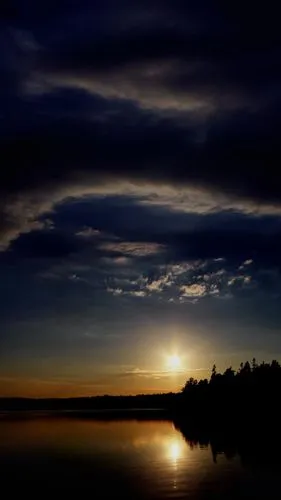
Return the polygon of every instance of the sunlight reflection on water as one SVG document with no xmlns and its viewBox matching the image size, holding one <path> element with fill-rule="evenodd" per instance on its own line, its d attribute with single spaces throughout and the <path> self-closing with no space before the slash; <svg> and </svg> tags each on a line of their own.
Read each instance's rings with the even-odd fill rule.
<svg viewBox="0 0 281 500">
<path fill-rule="evenodd" d="M 187 446 L 186 445 L 182 440 L 180 437 L 175 436 L 167 441 L 169 442 L 165 443 L 165 444 L 167 451 L 167 456 L 173 464 L 175 466 L 177 466 L 179 459 L 183 457 L 184 453 L 184 446 Z"/>
</svg>

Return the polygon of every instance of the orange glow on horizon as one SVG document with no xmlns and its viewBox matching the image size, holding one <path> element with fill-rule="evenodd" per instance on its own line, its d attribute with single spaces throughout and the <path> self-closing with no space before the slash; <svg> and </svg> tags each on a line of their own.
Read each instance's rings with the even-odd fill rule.
<svg viewBox="0 0 281 500">
<path fill-rule="evenodd" d="M 137 381 L 127 381 L 114 387 L 114 383 L 97 386 L 94 384 L 83 384 L 83 382 L 77 383 L 54 383 L 47 380 L 46 381 L 25 379 L 6 379 L 0 379 L 0 397 L 15 397 L 38 398 L 54 398 L 84 397 L 102 395 L 128 395 L 161 393 L 178 391 L 183 384 L 175 384 L 175 380 L 145 380 L 141 379 Z"/>
</svg>

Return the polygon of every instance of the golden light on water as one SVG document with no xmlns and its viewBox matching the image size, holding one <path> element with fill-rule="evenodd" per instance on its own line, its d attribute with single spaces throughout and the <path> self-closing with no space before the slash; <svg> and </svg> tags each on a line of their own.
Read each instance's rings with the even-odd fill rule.
<svg viewBox="0 0 281 500">
<path fill-rule="evenodd" d="M 180 458 L 181 452 L 180 446 L 179 443 L 175 442 L 176 443 L 171 443 L 169 453 L 172 460 L 176 461 Z"/>
<path fill-rule="evenodd" d="M 170 460 L 176 465 L 179 459 L 182 457 L 183 453 L 183 444 L 181 440 L 176 438 L 173 438 L 167 442 L 167 455 Z"/>
<path fill-rule="evenodd" d="M 158 431 L 157 425 L 159 426 L 159 423 L 150 422 L 146 424 L 146 429 L 151 429 L 151 434 L 142 435 L 136 439 L 134 439 L 134 446 L 138 449 L 143 449 L 148 448 L 154 452 L 159 460 L 163 460 L 170 463 L 172 466 L 176 467 L 181 459 L 186 457 L 187 446 L 181 435 L 170 427 L 170 424 L 166 425 L 161 422 L 160 427 L 165 427 L 165 432 L 162 433 Z"/>
</svg>

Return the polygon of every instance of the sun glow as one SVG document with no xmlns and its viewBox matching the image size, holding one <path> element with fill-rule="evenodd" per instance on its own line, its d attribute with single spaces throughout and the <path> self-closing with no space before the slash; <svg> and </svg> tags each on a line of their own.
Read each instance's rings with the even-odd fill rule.
<svg viewBox="0 0 281 500">
<path fill-rule="evenodd" d="M 177 442 L 170 444 L 170 448 L 169 451 L 170 457 L 173 461 L 177 461 L 180 457 L 181 453 L 181 449 L 179 443 L 175 443 Z"/>
<path fill-rule="evenodd" d="M 169 356 L 168 356 L 167 360 L 167 364 L 169 369 L 169 371 L 178 371 L 181 367 L 181 361 L 180 357 L 176 354 L 174 354 Z"/>
</svg>

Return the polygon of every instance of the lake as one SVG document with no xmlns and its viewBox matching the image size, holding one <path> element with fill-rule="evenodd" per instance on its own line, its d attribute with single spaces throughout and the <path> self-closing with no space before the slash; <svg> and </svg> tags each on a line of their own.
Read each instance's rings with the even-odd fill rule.
<svg viewBox="0 0 281 500">
<path fill-rule="evenodd" d="M 262 460 L 256 460 L 258 451 L 253 452 L 253 460 L 248 460 L 233 447 L 223 451 L 215 450 L 213 445 L 200 443 L 196 440 L 187 440 L 170 420 L 114 420 L 102 421 L 78 418 L 50 417 L 42 417 L 36 418 L 12 419 L 2 418 L 0 422 L 0 463 L 2 490 L 7 497 L 16 494 L 35 496 L 77 495 L 86 494 L 93 499 L 178 499 L 183 498 L 194 499 L 275 498 L 279 493 L 281 483 L 280 478 L 280 464 L 276 458 L 268 460 L 263 451 Z M 261 435 L 257 439 L 257 451 L 264 440 Z"/>
</svg>

